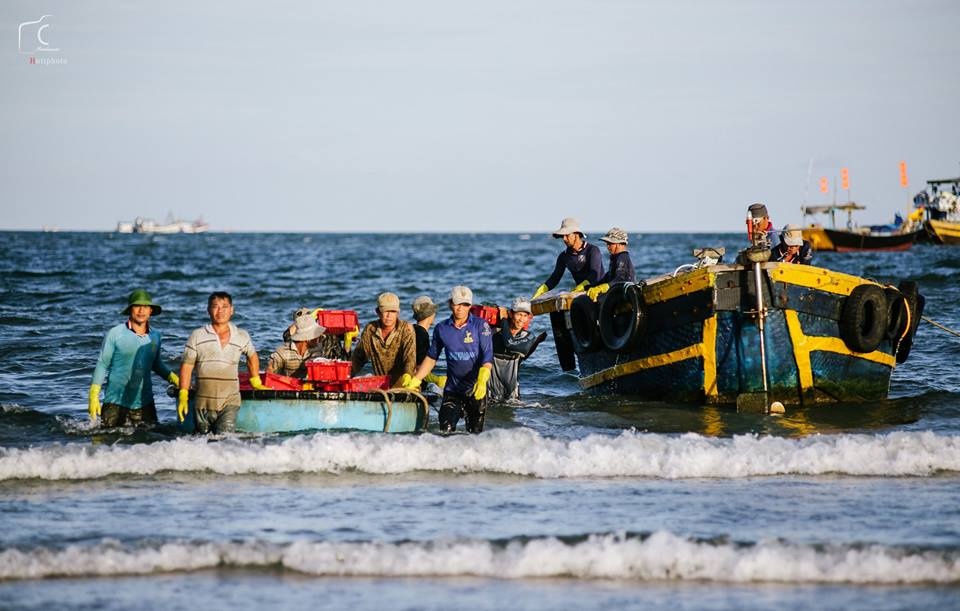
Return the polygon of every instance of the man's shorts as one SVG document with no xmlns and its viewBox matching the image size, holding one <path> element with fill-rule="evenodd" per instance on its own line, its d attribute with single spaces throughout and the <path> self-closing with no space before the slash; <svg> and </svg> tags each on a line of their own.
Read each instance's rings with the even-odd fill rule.
<svg viewBox="0 0 960 611">
<path fill-rule="evenodd" d="M 211 410 L 197 410 L 196 415 L 196 433 L 206 434 L 212 432 L 217 434 L 226 433 L 233 433 L 236 429 L 236 422 L 239 406 L 228 405 L 217 411 Z"/>
<path fill-rule="evenodd" d="M 467 431 L 471 433 L 479 433 L 483 430 L 486 406 L 486 398 L 479 400 L 470 395 L 448 392 L 444 392 L 438 416 L 440 431 L 446 433 L 454 431 L 462 415 L 465 419 L 465 426 Z"/>
<path fill-rule="evenodd" d="M 107 403 L 102 405 L 100 419 L 102 427 L 111 428 L 125 426 L 145 426 L 156 424 L 158 420 L 155 405 L 151 403 L 140 408 L 132 409 L 117 404 Z"/>
</svg>

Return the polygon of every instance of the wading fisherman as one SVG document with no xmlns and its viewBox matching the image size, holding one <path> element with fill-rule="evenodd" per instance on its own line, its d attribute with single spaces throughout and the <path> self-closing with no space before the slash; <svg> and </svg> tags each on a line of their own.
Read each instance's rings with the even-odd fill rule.
<svg viewBox="0 0 960 611">
<path fill-rule="evenodd" d="M 576 284 L 574 291 L 583 290 L 587 287 L 597 284 L 604 275 L 601 253 L 598 247 L 587 242 L 585 234 L 581 232 L 578 221 L 573 218 L 564 218 L 561 227 L 552 234 L 554 238 L 562 239 L 567 248 L 558 255 L 554 271 L 544 283 L 538 287 L 533 296 L 533 300 L 557 286 L 562 277 L 565 270 L 569 270 Z"/>
<path fill-rule="evenodd" d="M 425 357 L 430 344 L 430 336 L 429 331 L 435 320 L 438 307 L 429 296 L 421 295 L 414 300 L 412 306 L 413 315 L 416 322 L 413 326 L 416 337 L 416 367 L 419 367 Z M 446 376 L 431 373 L 424 378 L 424 382 L 436 384 L 437 388 L 428 389 L 440 394 L 446 382 Z"/>
<path fill-rule="evenodd" d="M 340 338 L 335 335 L 326 334 L 323 327 L 318 324 L 322 332 L 311 351 L 310 357 L 303 360 L 309 360 L 313 358 L 322 358 L 338 360 L 349 360 L 349 344 L 356 335 L 355 331 L 347 332 L 344 336 L 344 344 L 341 344 Z M 294 323 L 283 332 L 283 342 L 290 344 L 292 336 L 297 327 L 297 321 L 304 316 L 308 316 L 316 321 L 319 308 L 313 309 L 302 307 L 296 310 L 293 315 Z"/>
<path fill-rule="evenodd" d="M 180 389 L 178 399 L 178 415 L 182 423 L 188 412 L 189 389 L 194 368 L 197 374 L 195 390 L 195 411 L 197 432 L 204 433 L 212 431 L 216 433 L 234 432 L 241 399 L 238 378 L 238 369 L 241 356 L 245 356 L 250 377 L 250 385 L 256 390 L 266 390 L 259 377 L 259 359 L 253 343 L 248 333 L 231 322 L 234 311 L 231 294 L 224 292 L 214 292 L 209 296 L 207 310 L 211 323 L 193 331 L 189 337 L 184 350 L 180 371 Z"/>
<path fill-rule="evenodd" d="M 149 324 L 151 316 L 161 314 L 161 306 L 154 304 L 148 292 L 142 289 L 136 289 L 128 296 L 128 305 L 120 313 L 128 316 L 128 320 L 111 328 L 104 339 L 89 390 L 88 410 L 92 422 L 100 416 L 102 426 L 109 427 L 157 423 L 157 417 L 150 374 L 151 370 L 173 385 L 179 385 L 179 378 L 161 359 L 161 333 Z M 99 396 L 101 386 L 106 383 L 102 407 Z"/>
<path fill-rule="evenodd" d="M 473 300 L 472 290 L 464 286 L 454 286 L 447 301 L 451 311 L 450 317 L 436 325 L 431 344 L 423 361 L 412 378 L 404 380 L 404 388 L 419 389 L 422 380 L 432 371 L 442 351 L 446 359 L 447 377 L 438 418 L 441 432 L 453 432 L 462 415 L 465 419 L 465 425 L 468 432 L 479 433 L 483 431 L 487 390 L 493 362 L 492 330 L 485 320 L 469 313 Z"/>
<path fill-rule="evenodd" d="M 391 387 L 398 385 L 403 376 L 412 374 L 416 366 L 416 339 L 413 327 L 409 322 L 399 319 L 400 304 L 399 297 L 393 293 L 385 292 L 378 296 L 376 310 L 378 319 L 369 323 L 364 327 L 351 359 L 351 375 L 356 376 L 369 360 L 375 375 L 389 375 Z"/>
<path fill-rule="evenodd" d="M 608 269 L 606 273 L 597 285 L 587 289 L 587 294 L 591 300 L 596 301 L 600 295 L 608 291 L 611 283 L 626 282 L 636 282 L 635 270 L 628 249 L 628 235 L 626 231 L 617 227 L 612 227 L 600 240 L 606 243 L 607 250 L 610 256 Z"/>
<path fill-rule="evenodd" d="M 489 400 L 496 402 L 519 399 L 519 365 L 532 354 L 536 347 L 547 337 L 545 332 L 535 336 L 525 328 L 532 317 L 531 302 L 523 297 L 516 297 L 512 303 L 506 317 L 501 319 L 498 332 L 493 336 L 493 348 L 494 354 L 493 373 L 489 385 Z"/>
</svg>

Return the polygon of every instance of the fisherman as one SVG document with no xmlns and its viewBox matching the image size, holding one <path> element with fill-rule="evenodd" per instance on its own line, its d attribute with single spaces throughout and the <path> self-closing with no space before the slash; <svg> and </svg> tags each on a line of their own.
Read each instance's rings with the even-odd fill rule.
<svg viewBox="0 0 960 611">
<path fill-rule="evenodd" d="M 351 373 L 355 377 L 369 360 L 376 375 L 389 375 L 391 387 L 398 385 L 403 376 L 412 374 L 416 366 L 416 336 L 413 327 L 409 322 L 399 319 L 400 303 L 398 296 L 387 291 L 378 296 L 376 310 L 378 319 L 365 325 L 351 359 Z"/>
<path fill-rule="evenodd" d="M 810 242 L 803 239 L 802 234 L 802 230 L 797 224 L 789 224 L 785 226 L 780 234 L 780 241 L 778 245 L 771 250 L 771 261 L 810 265 L 813 258 L 813 250 Z"/>
<path fill-rule="evenodd" d="M 416 365 L 419 366 L 425 356 L 430 343 L 430 339 L 429 330 L 435 320 L 438 307 L 429 296 L 423 295 L 414 299 L 412 306 L 412 310 L 415 321 L 414 329 L 416 336 Z"/>
<path fill-rule="evenodd" d="M 91 422 L 100 417 L 102 426 L 110 427 L 153 424 L 158 422 L 150 374 L 150 370 L 174 385 L 179 385 L 179 377 L 161 359 L 161 333 L 149 324 L 151 316 L 161 314 L 161 306 L 154 304 L 148 292 L 142 289 L 136 289 L 128 296 L 128 304 L 120 313 L 128 316 L 128 320 L 111 328 L 105 336 L 93 375 L 89 391 L 88 408 Z M 102 407 L 99 396 L 101 386 L 106 383 Z"/>
<path fill-rule="evenodd" d="M 249 334 L 230 321 L 234 313 L 232 298 L 229 293 L 217 291 L 209 295 L 207 310 L 211 323 L 194 330 L 189 337 L 185 346 L 180 371 L 180 387 L 178 399 L 178 415 L 181 422 L 185 419 L 188 409 L 189 389 L 193 373 L 196 367 L 195 404 L 196 427 L 198 432 L 230 433 L 235 431 L 237 414 L 240 406 L 238 371 L 240 357 L 245 355 L 250 376 L 250 385 L 256 390 L 266 390 L 259 377 L 260 368 L 258 355 Z"/>
<path fill-rule="evenodd" d="M 296 320 L 289 335 L 290 340 L 277 348 L 269 357 L 267 367 L 267 372 L 300 378 L 306 378 L 306 369 L 305 362 L 317 358 L 329 358 L 320 343 L 322 338 L 329 337 L 324 335 L 325 329 L 317 323 L 316 318 L 309 313 L 305 313 Z M 337 347 L 341 349 L 337 341 Z"/>
<path fill-rule="evenodd" d="M 473 298 L 472 292 L 467 286 L 455 286 L 451 291 L 448 303 L 452 315 L 435 327 L 431 344 L 423 361 L 412 378 L 404 379 L 404 388 L 417 389 L 436 364 L 442 351 L 446 357 L 447 377 L 438 418 L 441 432 L 448 433 L 455 431 L 460 418 L 464 416 L 467 432 L 480 433 L 483 429 L 486 406 L 487 385 L 490 379 L 493 361 L 492 331 L 486 321 L 469 313 Z"/>
<path fill-rule="evenodd" d="M 531 302 L 523 297 L 518 297 L 513 300 L 506 317 L 501 319 L 498 332 L 494 334 L 492 343 L 494 354 L 493 373 L 489 385 L 489 400 L 495 402 L 519 399 L 519 365 L 531 355 L 536 348 L 546 337 L 545 332 L 535 336 L 525 328 L 532 317 Z"/>
<path fill-rule="evenodd" d="M 562 239 L 567 248 L 558 255 L 554 271 L 546 281 L 538 287 L 533 296 L 533 300 L 557 286 L 563 275 L 565 269 L 570 270 L 576 284 L 574 291 L 583 290 L 589 286 L 598 284 L 604 273 L 601 254 L 598 246 L 586 242 L 586 236 L 582 232 L 576 219 L 567 217 L 563 220 L 559 229 L 553 232 L 552 237 Z"/>
<path fill-rule="evenodd" d="M 342 345 L 338 336 L 325 333 L 325 329 L 318 324 L 323 331 L 317 341 L 310 358 L 322 358 L 336 360 L 349 360 L 349 353 L 350 343 L 357 334 L 354 330 L 344 334 L 344 341 Z M 302 307 L 296 310 L 293 315 L 294 323 L 283 332 L 283 341 L 287 343 L 291 342 L 291 338 L 297 326 L 296 322 L 303 316 L 309 316 L 316 321 L 319 308 L 313 309 Z"/>
<path fill-rule="evenodd" d="M 768 247 L 774 247 L 777 243 L 777 233 L 769 216 L 766 206 L 761 203 L 754 203 L 748 207 L 748 215 L 747 219 L 748 235 L 752 243 L 756 243 L 754 235 L 759 229 L 760 235 L 765 236 Z"/>
<path fill-rule="evenodd" d="M 611 284 L 621 282 L 636 282 L 635 270 L 628 249 L 628 235 L 626 231 L 618 227 L 612 227 L 600 240 L 606 243 L 607 250 L 610 256 L 608 269 L 606 273 L 597 285 L 587 289 L 587 294 L 591 300 L 596 301 L 600 295 L 608 291 Z"/>
</svg>

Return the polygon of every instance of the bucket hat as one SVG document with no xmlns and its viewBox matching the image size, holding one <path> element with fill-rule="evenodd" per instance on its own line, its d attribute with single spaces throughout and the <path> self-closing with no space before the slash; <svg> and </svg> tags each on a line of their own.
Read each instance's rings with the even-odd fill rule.
<svg viewBox="0 0 960 611">
<path fill-rule="evenodd" d="M 153 303 L 150 295 L 145 289 L 136 289 L 128 296 L 128 304 L 120 313 L 128 316 L 132 307 L 138 305 L 144 305 L 151 306 L 152 311 L 152 315 L 159 315 L 162 311 L 162 307 L 154 303 Z"/>
<path fill-rule="evenodd" d="M 572 233 L 579 233 L 584 235 L 580 228 L 579 223 L 575 218 L 567 217 L 562 220 L 560 228 L 554 231 L 551 235 L 555 238 L 559 238 Z"/>
<path fill-rule="evenodd" d="M 315 318 L 308 314 L 298 317 L 293 326 L 290 336 L 291 340 L 296 341 L 308 341 L 321 336 L 325 330 L 322 326 L 318 324 Z"/>
<path fill-rule="evenodd" d="M 605 235 L 598 239 L 609 244 L 628 244 L 628 235 L 626 231 L 618 227 L 612 227 Z"/>
<path fill-rule="evenodd" d="M 803 244 L 802 230 L 797 224 L 789 224 L 784 226 L 780 236 L 782 241 L 789 246 L 802 246 Z"/>
<path fill-rule="evenodd" d="M 438 307 L 429 296 L 424 295 L 416 298 L 412 304 L 412 310 L 416 321 L 421 321 L 436 313 L 438 309 Z"/>
</svg>

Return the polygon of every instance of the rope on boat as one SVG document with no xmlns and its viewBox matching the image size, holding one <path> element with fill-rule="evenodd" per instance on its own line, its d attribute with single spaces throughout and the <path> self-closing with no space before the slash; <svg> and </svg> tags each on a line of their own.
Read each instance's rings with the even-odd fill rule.
<svg viewBox="0 0 960 611">
<path fill-rule="evenodd" d="M 423 407 L 424 413 L 423 426 L 422 430 L 426 430 L 428 425 L 429 417 L 429 402 L 423 394 L 416 390 L 399 387 L 390 389 L 384 392 L 395 398 L 396 394 L 402 393 L 417 398 Z"/>
<path fill-rule="evenodd" d="M 949 328 L 941 324 L 936 322 L 925 316 L 921 316 L 921 319 L 933 325 L 934 326 L 954 335 L 960 337 L 960 332 Z"/>
<path fill-rule="evenodd" d="M 382 398 L 387 408 L 387 413 L 383 430 L 384 433 L 389 432 L 390 425 L 392 417 L 392 401 L 387 391 L 377 388 L 370 391 L 381 395 Z"/>
</svg>

